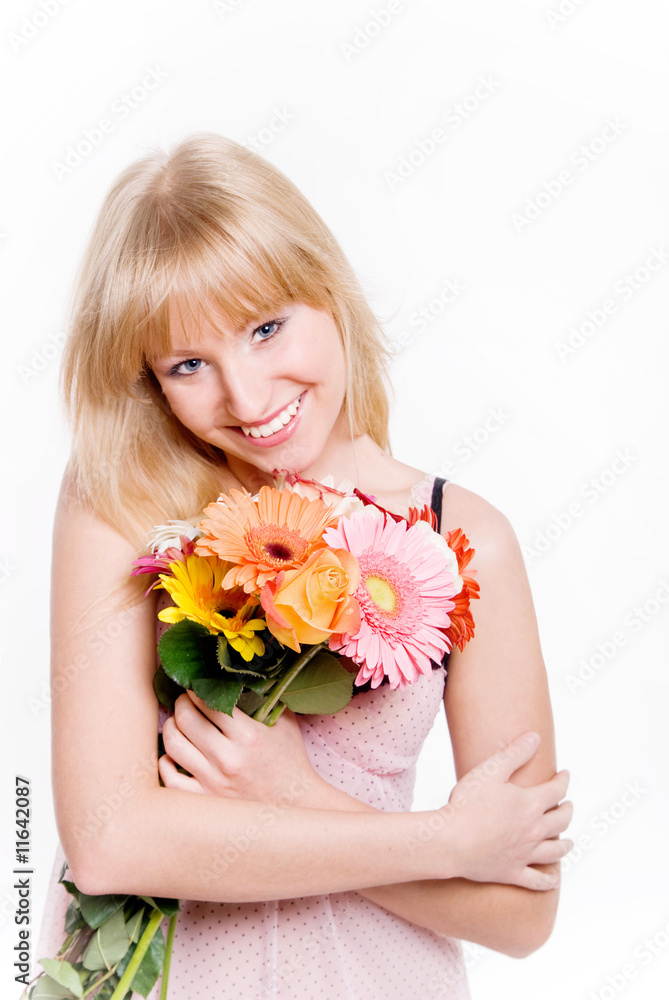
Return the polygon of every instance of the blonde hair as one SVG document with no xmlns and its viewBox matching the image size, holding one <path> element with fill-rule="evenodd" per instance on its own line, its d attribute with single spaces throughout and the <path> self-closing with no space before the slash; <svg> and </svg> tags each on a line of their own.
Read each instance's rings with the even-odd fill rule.
<svg viewBox="0 0 669 1000">
<path fill-rule="evenodd" d="M 152 360 L 171 351 L 171 322 L 185 301 L 191 314 L 216 322 L 208 310 L 214 307 L 239 328 L 291 301 L 330 310 L 341 336 L 348 368 L 344 409 L 353 436 L 365 433 L 388 451 L 387 340 L 340 245 L 306 198 L 282 172 L 259 155 L 221 135 L 205 132 L 193 134 L 166 152 L 157 149 L 128 166 L 114 182 L 103 203 L 75 282 L 69 331 L 61 369 L 61 389 L 72 430 L 72 454 L 67 474 L 74 494 L 136 546 L 138 556 L 146 551 L 151 528 L 170 519 L 192 519 L 227 486 L 224 452 L 191 434 L 173 415 L 151 369 Z M 125 580 L 137 602 L 150 580 L 143 576 Z"/>
</svg>

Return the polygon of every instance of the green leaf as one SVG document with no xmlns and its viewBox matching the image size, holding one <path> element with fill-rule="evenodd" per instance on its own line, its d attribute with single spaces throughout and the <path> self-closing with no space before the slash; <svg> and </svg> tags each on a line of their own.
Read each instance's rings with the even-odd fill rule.
<svg viewBox="0 0 669 1000">
<path fill-rule="evenodd" d="M 141 896 L 140 898 L 149 904 L 152 908 L 160 910 L 166 916 L 171 916 L 180 911 L 180 901 L 176 899 L 157 897 Z M 146 921 L 148 924 L 148 915 Z"/>
<path fill-rule="evenodd" d="M 43 975 L 36 980 L 30 991 L 30 1000 L 61 1000 L 61 998 L 66 998 L 66 1000 L 75 1000 L 82 995 L 80 992 L 76 994 L 64 987 L 59 983 L 48 975 Z"/>
<path fill-rule="evenodd" d="M 171 711 L 174 709 L 174 703 L 179 696 L 184 692 L 184 688 L 178 684 L 169 677 L 162 666 L 159 666 L 154 674 L 153 683 L 154 691 L 160 704 Z"/>
<path fill-rule="evenodd" d="M 49 977 L 76 997 L 81 998 L 83 989 L 79 975 L 73 966 L 69 962 L 46 958 L 40 960 L 40 963 Z"/>
<path fill-rule="evenodd" d="M 352 698 L 354 674 L 345 669 L 336 657 L 322 649 L 304 668 L 289 685 L 281 696 L 281 701 L 285 703 L 291 711 L 303 714 L 334 714 L 347 705 Z"/>
<path fill-rule="evenodd" d="M 130 947 L 131 942 L 127 932 L 122 910 L 118 909 L 104 924 L 99 927 L 86 949 L 82 958 L 83 966 L 91 971 L 109 969 L 123 958 Z"/>
<path fill-rule="evenodd" d="M 237 705 L 244 713 L 250 716 L 258 709 L 265 699 L 259 694 L 252 690 L 248 691 L 243 691 L 239 698 Z"/>
<path fill-rule="evenodd" d="M 167 675 L 178 684 L 185 688 L 192 688 L 194 679 L 206 676 L 210 663 L 216 664 L 216 636 L 211 635 L 206 627 L 200 624 L 185 619 L 167 629 L 160 639 L 158 645 L 159 658 Z"/>
<path fill-rule="evenodd" d="M 68 934 L 86 925 L 83 919 L 80 908 L 74 900 L 69 903 L 66 913 L 65 924 L 65 930 Z"/>
<path fill-rule="evenodd" d="M 217 656 L 219 665 L 225 670 L 231 669 L 231 664 L 229 650 L 229 645 L 225 636 L 221 635 L 218 637 Z"/>
<path fill-rule="evenodd" d="M 147 997 L 155 984 L 162 970 L 165 953 L 165 941 L 160 926 L 156 931 L 130 985 L 130 990 L 143 996 Z M 121 961 L 116 972 L 119 978 L 123 975 L 135 949 L 130 949 L 128 953 Z M 145 930 L 148 920 L 147 916 L 142 923 L 141 934 Z"/>
<path fill-rule="evenodd" d="M 94 929 L 98 928 L 124 904 L 129 897 L 125 895 L 88 895 L 80 893 L 79 898 L 82 916 L 88 925 Z"/>
<path fill-rule="evenodd" d="M 194 680 L 192 686 L 193 691 L 212 709 L 223 712 L 231 716 L 235 705 L 243 689 L 243 682 L 234 680 L 230 678 L 222 677 L 220 678 L 203 678 Z"/>
<path fill-rule="evenodd" d="M 135 943 L 139 940 L 143 915 L 146 908 L 142 906 L 140 910 L 132 915 L 129 919 L 126 920 L 126 931 L 130 939 L 131 943 Z"/>
</svg>

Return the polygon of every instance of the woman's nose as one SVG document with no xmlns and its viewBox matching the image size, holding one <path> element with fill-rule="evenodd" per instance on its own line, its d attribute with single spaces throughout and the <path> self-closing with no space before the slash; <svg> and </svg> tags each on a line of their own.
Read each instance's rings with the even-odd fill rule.
<svg viewBox="0 0 669 1000">
<path fill-rule="evenodd" d="M 232 421 L 241 425 L 251 424 L 261 420 L 268 411 L 266 403 L 263 381 L 259 376 L 257 371 L 253 371 L 250 366 L 245 369 L 243 365 L 227 366 L 221 373 L 220 379 L 224 405 Z"/>
</svg>

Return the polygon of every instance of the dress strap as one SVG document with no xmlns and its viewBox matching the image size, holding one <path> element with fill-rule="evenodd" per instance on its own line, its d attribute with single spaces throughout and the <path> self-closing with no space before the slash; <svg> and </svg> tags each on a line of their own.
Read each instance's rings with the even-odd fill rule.
<svg viewBox="0 0 669 1000">
<path fill-rule="evenodd" d="M 440 532 L 441 528 L 442 502 L 442 497 L 443 487 L 448 480 L 440 477 L 434 477 L 430 506 L 437 518 L 437 532 Z"/>
</svg>

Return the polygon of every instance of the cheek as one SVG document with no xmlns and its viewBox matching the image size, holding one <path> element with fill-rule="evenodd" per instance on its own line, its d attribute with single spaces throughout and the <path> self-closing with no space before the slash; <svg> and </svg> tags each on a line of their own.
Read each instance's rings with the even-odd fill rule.
<svg viewBox="0 0 669 1000">
<path fill-rule="evenodd" d="M 209 405 L 206 398 L 206 393 L 191 386 L 184 391 L 179 389 L 172 390 L 167 398 L 173 413 L 180 422 L 191 429 L 206 426 L 208 422 L 207 415 L 210 411 Z"/>
</svg>

